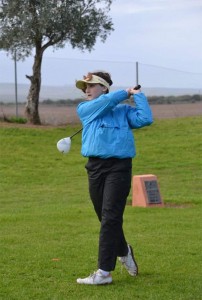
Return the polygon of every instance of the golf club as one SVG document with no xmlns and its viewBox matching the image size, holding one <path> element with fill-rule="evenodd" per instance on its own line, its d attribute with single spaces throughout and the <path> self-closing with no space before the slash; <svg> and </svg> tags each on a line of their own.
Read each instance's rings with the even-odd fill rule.
<svg viewBox="0 0 202 300">
<path fill-rule="evenodd" d="M 71 139 L 76 135 L 81 132 L 83 128 L 81 128 L 69 137 L 64 138 L 58 141 L 57 144 L 57 148 L 61 153 L 66 154 L 70 151 L 71 145 Z M 137 86 L 133 88 L 136 90 L 137 90 L 141 88 L 141 85 L 137 85 Z"/>
</svg>

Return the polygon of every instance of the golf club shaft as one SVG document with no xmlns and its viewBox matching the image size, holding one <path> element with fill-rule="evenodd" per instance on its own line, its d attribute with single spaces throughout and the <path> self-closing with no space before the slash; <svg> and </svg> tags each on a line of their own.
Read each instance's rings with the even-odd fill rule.
<svg viewBox="0 0 202 300">
<path fill-rule="evenodd" d="M 82 131 L 83 128 L 80 129 L 72 135 L 70 136 L 70 140 L 71 139 L 77 134 Z"/>
</svg>

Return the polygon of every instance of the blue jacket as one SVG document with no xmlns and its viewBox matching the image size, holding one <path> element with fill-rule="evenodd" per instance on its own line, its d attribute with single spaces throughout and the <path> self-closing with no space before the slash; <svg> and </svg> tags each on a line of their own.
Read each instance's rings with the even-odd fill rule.
<svg viewBox="0 0 202 300">
<path fill-rule="evenodd" d="M 118 91 L 107 93 L 109 94 L 104 94 L 93 100 L 80 103 L 77 108 L 77 112 L 83 126 L 82 139 L 82 145 L 81 152 L 84 157 L 93 157 L 108 158 L 113 157 L 122 159 L 123 158 L 131 158 L 136 155 L 135 142 L 132 129 L 140 128 L 149 125 L 153 122 L 151 109 L 144 94 L 142 93 L 135 94 L 133 97 L 136 105 L 133 107 L 129 105 L 119 104 L 121 101 L 128 99 L 128 93 L 124 90 L 118 90 Z"/>
</svg>

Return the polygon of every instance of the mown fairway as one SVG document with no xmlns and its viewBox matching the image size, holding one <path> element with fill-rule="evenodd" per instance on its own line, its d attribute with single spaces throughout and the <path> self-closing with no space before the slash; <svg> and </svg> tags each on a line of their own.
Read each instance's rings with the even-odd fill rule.
<svg viewBox="0 0 202 300">
<path fill-rule="evenodd" d="M 137 156 L 133 162 L 133 175 L 146 174 L 155 174 L 158 178 L 161 193 L 165 204 L 165 208 L 140 208 L 132 207 L 130 194 L 124 217 L 124 227 L 127 239 L 133 245 L 139 265 L 140 273 L 137 278 L 130 277 L 117 261 L 117 268 L 113 273 L 113 284 L 106 286 L 81 286 L 76 283 L 76 278 L 88 275 L 97 268 L 97 249 L 99 226 L 89 198 L 86 172 L 84 167 L 86 159 L 80 156 L 80 135 L 76 136 L 72 142 L 72 147 L 68 155 L 61 155 L 56 148 L 56 141 L 75 132 L 80 127 L 56 128 L 31 128 L 20 126 L 0 126 L 0 205 L 1 213 L 0 228 L 1 258 L 0 299 L 26 300 L 103 299 L 113 299 L 196 300 L 202 299 L 202 247 L 201 243 L 202 205 L 202 117 L 191 117 L 168 120 L 156 120 L 152 126 L 136 131 Z"/>
</svg>

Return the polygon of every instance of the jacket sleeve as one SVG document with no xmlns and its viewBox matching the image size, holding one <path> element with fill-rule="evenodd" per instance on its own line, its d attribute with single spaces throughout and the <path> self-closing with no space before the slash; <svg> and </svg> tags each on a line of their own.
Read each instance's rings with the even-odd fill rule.
<svg viewBox="0 0 202 300">
<path fill-rule="evenodd" d="M 91 122 L 95 119 L 104 115 L 109 111 L 112 109 L 122 101 L 127 99 L 128 97 L 128 93 L 124 90 L 118 90 L 118 91 L 107 93 L 109 94 L 104 94 L 97 98 L 93 100 L 80 103 L 77 108 L 77 112 L 80 119 L 84 125 L 85 125 Z"/>
<path fill-rule="evenodd" d="M 127 115 L 128 122 L 131 128 L 140 128 L 146 126 L 147 126 L 153 123 L 153 119 L 152 112 L 146 97 L 143 93 L 139 93 L 132 96 L 134 97 L 134 101 L 136 105 L 136 108 L 129 106 L 128 110 Z"/>
</svg>

